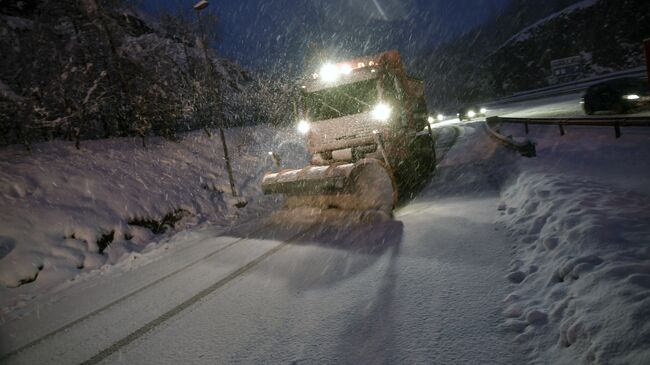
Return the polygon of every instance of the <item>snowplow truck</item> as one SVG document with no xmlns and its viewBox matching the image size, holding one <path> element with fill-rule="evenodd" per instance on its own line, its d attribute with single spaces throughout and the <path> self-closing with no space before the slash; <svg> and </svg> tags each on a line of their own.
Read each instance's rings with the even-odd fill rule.
<svg viewBox="0 0 650 365">
<path fill-rule="evenodd" d="M 307 149 L 311 155 L 310 165 L 303 168 L 266 173 L 262 181 L 262 189 L 265 194 L 285 194 L 285 208 L 310 207 L 325 209 L 332 208 L 363 211 L 376 210 L 391 214 L 400 197 L 409 196 L 419 189 L 435 167 L 435 150 L 431 128 L 428 122 L 423 82 L 407 75 L 397 51 L 389 51 L 375 56 L 364 57 L 335 64 L 327 64 L 299 82 L 300 94 L 296 107 L 297 131 L 306 136 Z"/>
</svg>

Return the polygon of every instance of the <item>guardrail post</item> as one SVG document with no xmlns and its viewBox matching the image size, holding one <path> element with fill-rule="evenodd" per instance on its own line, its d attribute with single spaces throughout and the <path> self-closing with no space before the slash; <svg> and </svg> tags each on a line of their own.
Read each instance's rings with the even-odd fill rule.
<svg viewBox="0 0 650 365">
<path fill-rule="evenodd" d="M 620 128 L 620 124 L 619 122 L 615 122 L 614 125 L 615 132 L 615 136 L 616 138 L 620 138 L 621 134 Z"/>
<path fill-rule="evenodd" d="M 565 135 L 565 130 L 563 125 L 562 124 L 558 124 L 560 132 L 560 135 L 563 136 Z"/>
</svg>

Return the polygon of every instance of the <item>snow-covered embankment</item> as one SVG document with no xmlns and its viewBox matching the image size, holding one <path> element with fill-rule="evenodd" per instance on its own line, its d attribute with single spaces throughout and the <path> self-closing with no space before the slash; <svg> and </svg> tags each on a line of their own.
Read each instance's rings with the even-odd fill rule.
<svg viewBox="0 0 650 365">
<path fill-rule="evenodd" d="M 517 243 L 513 248 L 510 279 L 516 286 L 505 300 L 505 329 L 512 331 L 535 363 L 558 363 L 641 364 L 650 362 L 650 145 L 650 130 L 623 129 L 623 138 L 615 140 L 612 128 L 575 128 L 561 138 L 555 128 L 541 128 L 532 131 L 532 138 L 537 144 L 537 158 L 518 160 L 515 176 L 503 190 L 500 220 Z M 522 134 L 518 128 L 512 134 Z"/>
<path fill-rule="evenodd" d="M 159 234 L 202 224 L 229 226 L 239 215 L 257 214 L 275 204 L 274 198 L 263 198 L 259 185 L 262 174 L 274 167 L 267 151 L 274 150 L 286 160 L 297 161 L 305 158 L 302 139 L 288 131 L 278 130 L 265 126 L 227 130 L 227 136 L 238 193 L 250 203 L 243 209 L 233 207 L 238 200 L 232 198 L 224 164 L 222 147 L 217 134 L 209 138 L 202 130 L 183 134 L 177 142 L 152 137 L 147 140 L 147 148 L 143 148 L 138 138 L 120 138 L 82 142 L 80 150 L 75 149 L 74 143 L 59 141 L 36 144 L 30 152 L 19 146 L 3 147 L 0 151 L 0 234 L 0 305 L 6 310 L 55 286 L 100 268 L 104 271 L 117 262 L 137 259 L 138 255 L 156 246 L 160 240 Z"/>
</svg>

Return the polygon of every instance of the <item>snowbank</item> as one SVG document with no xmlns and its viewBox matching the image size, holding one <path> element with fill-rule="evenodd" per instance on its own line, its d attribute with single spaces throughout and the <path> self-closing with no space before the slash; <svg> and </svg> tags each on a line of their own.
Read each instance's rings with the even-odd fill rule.
<svg viewBox="0 0 650 365">
<path fill-rule="evenodd" d="M 531 139 L 537 142 L 537 158 L 519 160 L 513 179 L 503 190 L 500 218 L 515 242 L 509 279 L 513 284 L 513 291 L 505 300 L 505 329 L 513 332 L 517 341 L 526 349 L 533 363 L 567 364 L 571 363 L 634 364 L 650 363 L 650 223 L 650 130 L 623 129 L 622 139 L 615 139 L 612 128 L 569 128 L 565 137 L 560 137 L 556 128 L 538 127 L 532 131 Z M 510 131 L 514 135 L 521 135 L 521 127 Z"/>
<path fill-rule="evenodd" d="M 155 235 L 201 224 L 229 226 L 236 218 L 260 213 L 276 205 L 275 198 L 262 196 L 259 183 L 264 172 L 274 168 L 267 151 L 274 150 L 286 161 L 294 161 L 298 168 L 307 162 L 302 139 L 289 131 L 279 131 L 263 126 L 228 130 L 227 136 L 237 188 L 249 203 L 244 209 L 233 207 L 238 200 L 232 198 L 223 160 L 222 148 L 218 134 L 208 137 L 202 132 L 186 133 L 177 143 L 159 138 L 149 138 L 145 149 L 137 138 L 121 138 L 81 142 L 81 150 L 76 150 L 72 142 L 56 141 L 37 144 L 30 153 L 21 146 L 10 146 L 0 150 L 0 238 L 0 294 L 2 307 L 14 305 L 18 297 L 27 298 L 36 293 L 42 293 L 55 285 L 74 278 L 81 273 L 125 260 L 131 253 L 148 251 L 161 239 Z"/>
</svg>

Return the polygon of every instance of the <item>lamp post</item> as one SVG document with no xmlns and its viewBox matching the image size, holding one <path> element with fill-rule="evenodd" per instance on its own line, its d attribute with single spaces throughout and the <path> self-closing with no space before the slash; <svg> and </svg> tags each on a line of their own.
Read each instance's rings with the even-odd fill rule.
<svg viewBox="0 0 650 365">
<path fill-rule="evenodd" d="M 208 73 L 209 84 L 216 89 L 218 88 L 218 84 L 214 79 L 214 72 L 212 63 L 209 58 L 205 36 L 200 14 L 201 10 L 205 9 L 209 4 L 207 0 L 201 0 L 194 5 L 193 7 L 196 11 L 203 50 L 204 52 L 204 57 Z M 233 197 L 237 197 L 237 194 L 231 166 L 225 137 L 222 125 L 220 121 L 219 126 L 220 139 L 222 143 L 225 161 L 232 194 Z M 221 105 L 214 93 L 219 91 L 217 90 L 213 90 L 213 101 L 218 110 L 218 114 L 221 114 Z"/>
</svg>

